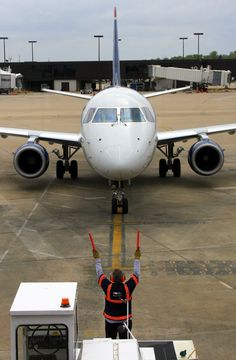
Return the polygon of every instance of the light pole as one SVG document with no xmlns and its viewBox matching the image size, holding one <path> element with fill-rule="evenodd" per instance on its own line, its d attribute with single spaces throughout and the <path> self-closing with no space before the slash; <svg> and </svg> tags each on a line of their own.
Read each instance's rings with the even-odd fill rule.
<svg viewBox="0 0 236 360">
<path fill-rule="evenodd" d="M 184 58 L 185 57 L 184 50 L 184 41 L 188 39 L 188 37 L 180 37 L 179 40 L 182 40 L 183 44 L 182 45 L 182 55 L 183 53 L 182 57 Z"/>
<path fill-rule="evenodd" d="M 93 35 L 95 36 L 93 37 L 98 39 L 98 58 L 99 66 L 98 64 L 99 68 L 99 92 L 101 89 L 101 69 L 100 62 L 101 58 L 100 49 L 100 44 L 101 38 L 105 37 L 102 35 Z"/>
<path fill-rule="evenodd" d="M 98 39 L 98 60 L 100 63 L 101 58 L 100 60 L 100 42 L 101 38 L 105 37 L 102 35 L 93 35 L 95 36 L 93 37 Z"/>
<path fill-rule="evenodd" d="M 7 41 L 8 37 L 0 37 L 1 40 L 3 40 L 4 52 L 4 64 L 6 61 L 6 54 L 5 45 L 5 41 L 6 39 Z"/>
<path fill-rule="evenodd" d="M 200 36 L 204 35 L 204 33 L 200 32 L 195 32 L 194 35 L 198 36 L 198 60 L 200 58 L 199 47 L 199 40 Z"/>
<path fill-rule="evenodd" d="M 32 58 L 32 63 L 34 61 L 34 57 L 33 46 L 34 43 L 38 43 L 37 42 L 36 40 L 31 40 L 27 42 L 31 44 Z"/>
</svg>

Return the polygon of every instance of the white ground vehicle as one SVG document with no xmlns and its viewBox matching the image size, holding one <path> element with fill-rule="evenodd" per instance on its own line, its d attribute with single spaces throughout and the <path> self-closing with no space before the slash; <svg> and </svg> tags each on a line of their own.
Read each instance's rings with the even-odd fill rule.
<svg viewBox="0 0 236 360">
<path fill-rule="evenodd" d="M 4 93 L 8 94 L 12 91 L 18 88 L 21 88 L 22 86 L 22 76 L 19 72 L 18 74 L 12 72 L 10 67 L 7 67 L 9 68 L 3 70 L 3 69 L 0 68 L 0 94 Z"/>
</svg>

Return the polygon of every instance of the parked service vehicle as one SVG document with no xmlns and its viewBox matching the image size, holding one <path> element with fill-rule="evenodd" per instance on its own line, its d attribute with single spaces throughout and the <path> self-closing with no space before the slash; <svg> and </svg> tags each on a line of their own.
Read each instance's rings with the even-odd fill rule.
<svg viewBox="0 0 236 360">
<path fill-rule="evenodd" d="M 9 67 L 5 69 L 1 69 L 0 67 L 0 94 L 4 93 L 8 94 L 12 91 L 16 89 L 22 88 L 22 78 L 23 78 L 22 74 L 18 73 L 12 73 L 11 68 Z"/>
</svg>

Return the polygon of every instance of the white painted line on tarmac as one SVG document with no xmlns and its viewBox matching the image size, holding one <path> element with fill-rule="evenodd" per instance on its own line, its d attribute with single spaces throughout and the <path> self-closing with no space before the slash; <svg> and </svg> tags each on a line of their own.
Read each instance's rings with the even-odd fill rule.
<svg viewBox="0 0 236 360">
<path fill-rule="evenodd" d="M 8 252 L 8 250 L 6 250 L 2 255 L 0 258 L 0 263 L 3 261 L 6 256 Z"/>
<path fill-rule="evenodd" d="M 100 196 L 96 197 L 84 197 L 85 200 L 101 200 L 106 199 L 106 197 Z"/>
<path fill-rule="evenodd" d="M 19 230 L 18 231 L 16 235 L 16 239 L 19 238 L 22 232 L 26 226 L 33 214 L 37 208 L 39 204 L 39 202 L 37 202 L 34 206 L 33 208 L 25 220 L 23 224 Z"/>
<path fill-rule="evenodd" d="M 56 192 L 51 191 L 50 194 L 58 195 L 60 197 L 64 196 L 65 197 L 77 198 L 85 200 L 102 200 L 107 198 L 104 196 L 98 196 L 90 197 L 92 196 L 88 197 L 79 195 L 69 194 L 62 193 Z"/>
<path fill-rule="evenodd" d="M 65 197 L 81 198 L 83 197 L 81 196 L 80 196 L 73 194 L 59 193 L 61 192 L 50 191 L 50 194 L 57 195 L 60 197 L 64 196 Z"/>
<path fill-rule="evenodd" d="M 0 259 L 0 264 L 2 263 L 8 254 L 11 246 L 12 246 L 15 241 L 17 241 L 26 227 L 28 223 L 35 211 L 39 205 L 39 204 L 47 192 L 53 180 L 51 180 L 46 187 L 39 199 L 35 204 L 34 206 L 24 221 L 21 227 L 20 228 L 17 232 L 15 237 L 10 243 L 7 250 L 4 252 Z"/>
<path fill-rule="evenodd" d="M 234 186 L 230 187 L 216 187 L 212 188 L 215 190 L 236 190 L 236 187 Z"/>
<path fill-rule="evenodd" d="M 226 283 L 222 281 L 219 281 L 220 283 L 221 284 L 227 288 L 233 290 L 233 287 L 232 287 Z"/>
<path fill-rule="evenodd" d="M 39 255 L 46 257 L 52 257 L 58 259 L 64 259 L 64 257 L 55 255 L 51 253 L 41 252 L 43 251 L 32 250 L 31 248 L 30 252 L 34 254 Z"/>
</svg>

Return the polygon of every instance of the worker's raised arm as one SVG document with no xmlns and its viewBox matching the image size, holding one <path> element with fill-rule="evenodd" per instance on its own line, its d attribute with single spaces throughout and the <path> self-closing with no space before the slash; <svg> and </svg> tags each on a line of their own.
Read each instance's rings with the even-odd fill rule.
<svg viewBox="0 0 236 360">
<path fill-rule="evenodd" d="M 95 260 L 96 273 L 98 278 L 99 279 L 103 273 L 103 271 L 101 261 L 100 255 L 98 251 L 94 249 L 93 250 L 93 256 Z"/>
<path fill-rule="evenodd" d="M 134 274 L 138 279 L 140 276 L 140 261 L 141 253 L 140 249 L 136 249 L 134 256 Z"/>
</svg>

